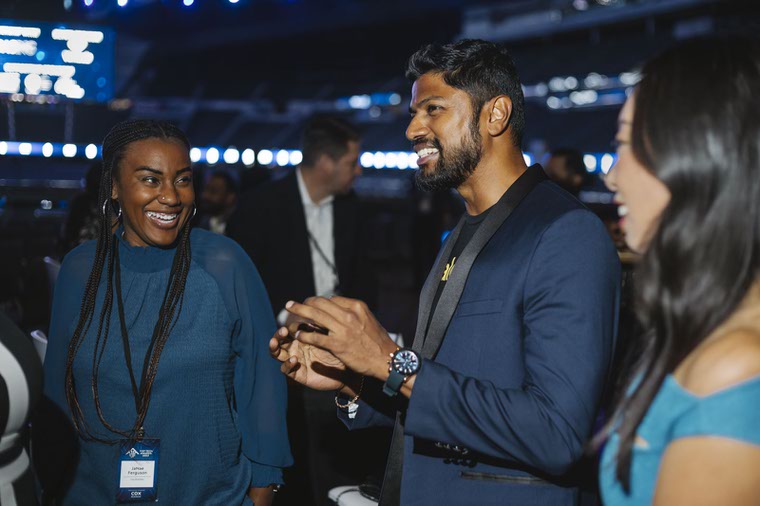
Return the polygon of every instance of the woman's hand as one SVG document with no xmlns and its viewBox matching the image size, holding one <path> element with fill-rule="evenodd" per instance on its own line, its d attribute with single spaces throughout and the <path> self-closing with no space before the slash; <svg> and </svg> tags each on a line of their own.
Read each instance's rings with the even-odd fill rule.
<svg viewBox="0 0 760 506">
<path fill-rule="evenodd" d="M 254 487 L 250 488 L 248 493 L 249 497 L 254 504 L 254 506 L 271 506 L 273 501 L 274 491 L 274 486 L 270 486 L 268 487 Z"/>
</svg>

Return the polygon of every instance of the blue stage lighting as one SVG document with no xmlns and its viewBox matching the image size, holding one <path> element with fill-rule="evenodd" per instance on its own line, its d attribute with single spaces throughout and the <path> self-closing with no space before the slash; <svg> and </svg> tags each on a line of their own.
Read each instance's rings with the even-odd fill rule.
<svg viewBox="0 0 760 506">
<path fill-rule="evenodd" d="M 124 7 L 127 5 L 128 1 L 129 0 L 117 0 L 117 3 L 119 7 Z"/>
<path fill-rule="evenodd" d="M 194 1 L 195 0 L 183 0 L 183 4 L 188 7 L 193 5 Z"/>
<path fill-rule="evenodd" d="M 94 0 L 84 0 L 84 5 L 87 7 L 91 7 L 93 4 Z"/>
</svg>

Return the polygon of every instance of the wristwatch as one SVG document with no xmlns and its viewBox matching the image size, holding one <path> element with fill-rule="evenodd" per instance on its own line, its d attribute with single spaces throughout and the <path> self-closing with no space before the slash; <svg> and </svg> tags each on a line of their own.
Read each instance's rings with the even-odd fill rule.
<svg viewBox="0 0 760 506">
<path fill-rule="evenodd" d="M 401 348 L 390 354 L 389 367 L 389 376 L 383 387 L 383 393 L 390 397 L 395 397 L 400 390 L 402 385 L 407 381 L 409 377 L 417 373 L 421 366 L 421 360 L 419 354 L 415 351 L 409 348 Z"/>
</svg>

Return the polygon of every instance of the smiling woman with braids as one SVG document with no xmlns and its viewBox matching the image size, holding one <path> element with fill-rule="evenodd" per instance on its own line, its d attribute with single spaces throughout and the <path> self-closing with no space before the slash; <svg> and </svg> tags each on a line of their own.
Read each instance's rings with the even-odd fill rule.
<svg viewBox="0 0 760 506">
<path fill-rule="evenodd" d="M 618 134 L 618 161 L 606 182 L 627 209 L 623 225 L 629 247 L 644 254 L 637 271 L 638 314 L 645 332 L 640 357 L 612 420 L 597 442 L 609 437 L 600 468 L 600 486 L 606 506 L 648 505 L 665 506 L 732 505 L 760 505 L 760 235 L 760 46 L 753 40 L 711 38 L 687 41 L 655 58 L 642 69 L 643 78 L 620 112 Z"/>
<path fill-rule="evenodd" d="M 270 504 L 273 488 L 282 482 L 281 468 L 291 464 L 284 420 L 287 391 L 277 363 L 269 356 L 267 345 L 275 325 L 264 287 L 248 256 L 231 239 L 189 227 L 195 211 L 188 142 L 182 131 L 165 122 L 138 120 L 117 124 L 103 142 L 103 172 L 99 195 L 103 211 L 100 236 L 66 255 L 55 292 L 49 348 L 45 364 L 45 393 L 67 414 L 79 436 L 79 461 L 65 463 L 76 466 L 72 483 L 60 498 L 63 504 L 103 504 L 153 500 L 172 505 L 211 505 Z"/>
</svg>

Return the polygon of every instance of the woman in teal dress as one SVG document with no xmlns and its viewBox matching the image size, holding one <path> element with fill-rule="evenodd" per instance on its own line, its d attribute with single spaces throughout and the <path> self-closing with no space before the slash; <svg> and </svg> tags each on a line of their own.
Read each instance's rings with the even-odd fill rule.
<svg viewBox="0 0 760 506">
<path fill-rule="evenodd" d="M 644 329 L 643 354 L 637 359 L 615 414 L 596 442 L 606 441 L 600 468 L 600 486 L 605 506 L 640 505 L 760 505 L 760 50 L 756 42 L 734 38 L 692 39 L 662 54 L 644 66 L 641 80 L 621 111 L 617 136 L 618 160 L 606 182 L 616 194 L 629 246 L 642 254 L 637 274 L 637 312 Z"/>
<path fill-rule="evenodd" d="M 273 491 L 282 481 L 282 468 L 291 463 L 285 426 L 286 387 L 277 362 L 269 356 L 267 345 L 275 324 L 265 289 L 251 260 L 231 239 L 190 227 L 195 208 L 188 140 L 180 130 L 168 123 L 138 120 L 118 124 L 103 142 L 103 171 L 99 197 L 103 214 L 100 238 L 83 244 L 65 256 L 55 291 L 50 338 L 45 364 L 45 393 L 70 423 L 76 444 L 74 456 L 55 449 L 67 439 L 47 437 L 55 443 L 44 452 L 61 463 L 53 467 L 57 488 L 45 491 L 47 497 L 69 505 L 156 501 L 170 505 L 270 505 Z"/>
</svg>

